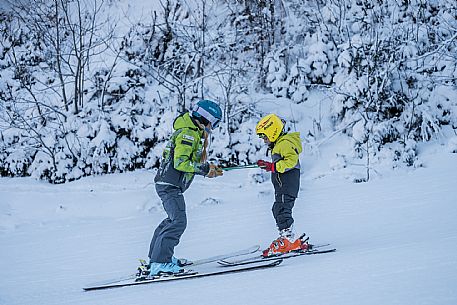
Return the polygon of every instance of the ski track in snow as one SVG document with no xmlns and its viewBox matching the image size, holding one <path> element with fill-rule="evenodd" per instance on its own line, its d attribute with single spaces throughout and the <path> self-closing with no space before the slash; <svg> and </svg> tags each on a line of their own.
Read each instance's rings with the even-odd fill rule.
<svg viewBox="0 0 457 305">
<path fill-rule="evenodd" d="M 0 179 L 0 273 L 0 305 L 47 304 L 183 304 L 191 301 L 195 304 L 276 304 L 280 301 L 289 304 L 344 304 L 428 304 L 453 305 L 457 303 L 457 224 L 457 189 L 457 154 L 443 154 L 427 159 L 427 167 L 408 172 L 400 171 L 368 183 L 354 184 L 334 175 L 311 181 L 302 176 L 302 188 L 294 210 L 296 232 L 306 231 L 313 243 L 329 242 L 338 249 L 335 253 L 288 259 L 273 269 L 182 281 L 90 292 L 81 291 L 86 284 L 133 273 L 137 265 L 137 258 L 145 258 L 153 230 L 165 216 L 151 182 L 154 174 L 144 171 L 128 174 L 89 178 L 64 185 L 54 186 L 28 179 Z M 176 256 L 197 259 L 259 244 L 266 247 L 276 235 L 271 209 L 273 193 L 269 182 L 258 185 L 251 182 L 250 176 L 255 170 L 228 172 L 221 178 L 211 180 L 198 178 L 186 195 L 189 226 L 176 250 Z M 206 198 L 217 198 L 218 204 L 202 204 Z"/>
</svg>

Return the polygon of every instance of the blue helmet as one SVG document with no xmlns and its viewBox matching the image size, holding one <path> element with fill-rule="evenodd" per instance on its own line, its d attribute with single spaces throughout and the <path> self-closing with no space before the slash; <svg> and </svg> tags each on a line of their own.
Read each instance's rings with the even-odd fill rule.
<svg viewBox="0 0 457 305">
<path fill-rule="evenodd" d="M 222 111 L 218 104 L 212 101 L 208 100 L 201 100 L 196 104 L 192 110 L 191 114 L 193 118 L 197 119 L 205 125 L 211 122 L 211 130 L 217 127 L 222 118 Z"/>
</svg>

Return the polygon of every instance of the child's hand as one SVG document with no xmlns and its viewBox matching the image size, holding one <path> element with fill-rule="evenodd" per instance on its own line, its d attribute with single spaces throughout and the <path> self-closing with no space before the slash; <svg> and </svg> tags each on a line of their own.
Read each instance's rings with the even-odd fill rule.
<svg viewBox="0 0 457 305">
<path fill-rule="evenodd" d="M 262 160 L 258 160 L 257 163 L 258 166 L 263 169 L 267 171 L 268 172 L 275 172 L 275 165 L 274 163 Z"/>
</svg>

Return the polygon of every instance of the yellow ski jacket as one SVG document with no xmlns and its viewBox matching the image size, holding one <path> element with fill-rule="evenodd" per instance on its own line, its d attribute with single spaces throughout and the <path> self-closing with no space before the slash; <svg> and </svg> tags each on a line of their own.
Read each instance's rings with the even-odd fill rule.
<svg viewBox="0 0 457 305">
<path fill-rule="evenodd" d="M 275 142 L 271 152 L 272 154 L 272 160 L 275 164 L 275 171 L 271 177 L 275 190 L 275 194 L 286 194 L 297 198 L 300 185 L 300 168 L 299 155 L 303 150 L 299 132 L 294 132 L 292 133 L 287 133 L 280 136 Z"/>
</svg>

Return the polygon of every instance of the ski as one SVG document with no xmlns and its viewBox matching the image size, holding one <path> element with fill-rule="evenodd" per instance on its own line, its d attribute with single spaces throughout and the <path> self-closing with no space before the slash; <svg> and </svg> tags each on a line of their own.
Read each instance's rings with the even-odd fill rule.
<svg viewBox="0 0 457 305">
<path fill-rule="evenodd" d="M 134 273 L 126 276 L 122 276 L 115 278 L 100 281 L 91 283 L 89 286 L 100 286 L 112 284 L 124 281 L 136 279 L 136 273 Z"/>
<path fill-rule="evenodd" d="M 189 261 L 185 264 L 182 266 L 195 266 L 209 263 L 230 258 L 236 257 L 244 255 L 252 254 L 260 250 L 260 245 L 256 245 L 251 247 L 241 250 L 225 254 L 218 255 L 206 258 L 196 260 L 192 261 Z"/>
<path fill-rule="evenodd" d="M 196 260 L 192 261 L 188 261 L 181 267 L 188 266 L 196 266 L 218 261 L 226 259 L 240 256 L 245 255 L 252 254 L 260 250 L 260 245 L 255 245 L 248 248 L 236 251 L 229 253 L 218 255 Z M 91 284 L 91 286 L 100 286 L 112 284 L 125 281 L 127 280 L 136 279 L 136 273 L 134 273 L 126 276 L 122 276 L 115 278 L 94 283 Z M 140 261 L 143 264 L 147 263 L 144 260 L 140 259 Z"/>
<path fill-rule="evenodd" d="M 290 252 L 282 255 L 266 257 L 261 256 L 257 256 L 240 260 L 232 260 L 228 261 L 226 260 L 222 260 L 218 261 L 218 264 L 224 267 L 231 267 L 238 266 L 247 265 L 255 263 L 267 261 L 281 259 L 286 259 L 294 257 L 307 255 L 320 254 L 335 252 L 337 250 L 334 248 L 330 249 L 319 250 L 317 249 L 304 251 Z"/>
<path fill-rule="evenodd" d="M 218 260 L 220 261 L 217 262 L 222 265 L 222 264 L 239 263 L 247 261 L 262 259 L 266 259 L 261 255 L 257 255 L 253 256 L 250 256 L 242 259 L 236 260 L 226 260 L 232 258 L 232 257 L 227 258 Z M 321 248 L 322 248 L 330 246 L 330 243 L 327 243 L 323 244 L 319 244 L 313 245 L 315 244 L 309 244 L 310 248 L 306 251 L 310 254 L 313 254 L 309 252 L 312 252 L 316 254 L 318 254 L 315 252 Z M 300 253 L 304 253 L 301 251 L 299 252 L 292 252 L 293 254 Z M 275 256 L 273 257 L 277 258 L 280 256 Z M 332 251 L 331 252 L 337 251 L 336 250 L 336 249 Z M 326 253 L 328 252 L 323 252 Z"/>
<path fill-rule="evenodd" d="M 162 282 L 174 281 L 188 279 L 192 279 L 213 276 L 225 274 L 246 272 L 256 270 L 269 268 L 277 266 L 283 261 L 281 258 L 277 258 L 271 261 L 254 263 L 247 266 L 236 267 L 220 269 L 216 269 L 213 271 L 203 272 L 193 271 L 189 271 L 183 274 L 179 275 L 174 275 L 160 276 L 150 279 L 140 281 L 130 280 L 122 282 L 108 284 L 104 285 L 83 287 L 83 290 L 88 291 L 123 287 L 140 285 L 157 283 Z"/>
<path fill-rule="evenodd" d="M 318 244 L 316 245 L 310 244 L 311 248 L 309 249 L 315 249 L 319 248 L 326 247 L 330 246 L 330 243 L 325 243 L 327 244 Z"/>
</svg>

